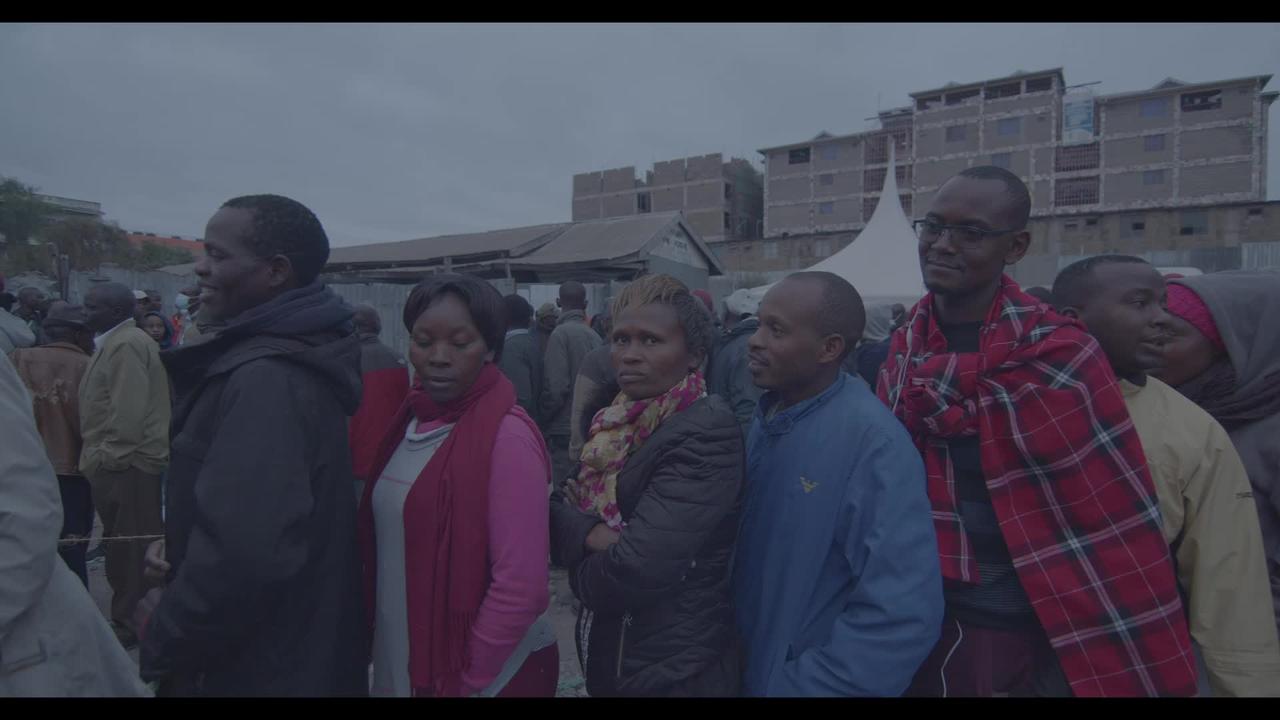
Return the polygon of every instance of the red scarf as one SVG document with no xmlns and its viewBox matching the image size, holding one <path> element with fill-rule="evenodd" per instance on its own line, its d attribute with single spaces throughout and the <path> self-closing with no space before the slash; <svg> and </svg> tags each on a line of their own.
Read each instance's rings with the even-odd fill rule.
<svg viewBox="0 0 1280 720">
<path fill-rule="evenodd" d="M 488 493 L 492 453 L 499 425 L 516 403 L 514 385 L 491 363 L 486 363 L 467 393 L 446 405 L 439 405 L 423 390 L 420 379 L 415 383 L 383 440 L 360 503 L 358 525 L 364 569 L 367 620 L 372 638 L 376 600 L 376 545 L 371 502 L 375 485 L 403 438 L 410 421 L 457 423 L 429 461 L 410 490 L 404 505 L 406 588 L 410 643 L 409 672 L 415 695 L 458 696 L 467 660 L 466 646 L 469 633 L 488 586 Z"/>
<path fill-rule="evenodd" d="M 913 309 L 909 325 L 895 332 L 878 383 L 878 395 L 904 423 L 924 457 L 943 575 L 953 581 L 978 582 L 977 564 L 960 518 L 947 438 L 978 435 L 985 481 L 1016 571 L 1076 696 L 1194 695 L 1196 672 L 1169 550 L 1161 533 L 1157 497 L 1138 436 L 1108 363 L 1096 341 L 1080 325 L 1044 306 L 1006 277 L 980 332 L 979 353 L 949 353 L 929 294 Z"/>
</svg>

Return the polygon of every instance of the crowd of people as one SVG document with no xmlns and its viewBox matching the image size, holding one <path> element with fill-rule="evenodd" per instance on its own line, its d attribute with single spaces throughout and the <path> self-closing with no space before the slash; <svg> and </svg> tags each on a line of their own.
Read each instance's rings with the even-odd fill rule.
<svg viewBox="0 0 1280 720">
<path fill-rule="evenodd" d="M 378 312 L 349 305 L 320 280 L 330 244 L 315 214 L 291 199 L 266 194 L 229 199 L 208 222 L 198 280 L 166 318 L 155 295 L 103 282 L 77 306 L 23 290 L 0 316 L 0 337 L 12 362 L 0 364 L 5 450 L 0 460 L 0 659 L 0 695 L 530 697 L 556 694 L 561 652 L 550 616 L 549 565 L 565 568 L 576 614 L 574 651 L 590 696 L 730 697 L 803 696 L 1280 696 L 1280 359 L 1280 273 L 1239 271 L 1169 278 L 1138 257 L 1101 254 L 1062 269 L 1051 288 L 1021 288 L 1005 272 L 1027 253 L 1030 198 L 1022 180 L 1000 167 L 973 167 L 946 182 L 914 225 L 926 294 L 916 305 L 866 305 L 853 284 L 828 272 L 793 272 L 760 299 L 737 291 L 720 302 L 668 275 L 641 275 L 602 308 L 589 308 L 587 287 L 570 280 L 541 308 L 469 274 L 432 274 L 408 292 L 401 320 L 411 339 L 406 359 L 381 343 Z M 111 609 L 104 619 L 88 596 L 85 558 L 95 510 L 102 520 Z"/>
</svg>

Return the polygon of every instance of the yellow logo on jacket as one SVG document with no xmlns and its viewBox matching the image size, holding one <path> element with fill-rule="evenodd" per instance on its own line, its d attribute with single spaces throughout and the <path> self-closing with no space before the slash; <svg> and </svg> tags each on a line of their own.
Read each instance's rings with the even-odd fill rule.
<svg viewBox="0 0 1280 720">
<path fill-rule="evenodd" d="M 803 489 L 806 494 L 811 493 L 818 485 L 818 481 L 811 482 L 802 476 L 800 478 L 800 483 Z"/>
</svg>

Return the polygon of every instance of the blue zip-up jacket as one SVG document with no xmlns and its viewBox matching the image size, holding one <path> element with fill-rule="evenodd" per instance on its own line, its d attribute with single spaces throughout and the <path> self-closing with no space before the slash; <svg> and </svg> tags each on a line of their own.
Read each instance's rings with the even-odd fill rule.
<svg viewBox="0 0 1280 720">
<path fill-rule="evenodd" d="M 733 586 L 738 624 L 746 648 L 745 693 L 750 696 L 896 696 L 904 692 L 939 638 L 944 606 L 939 562 L 921 456 L 901 425 L 863 383 L 843 374 L 822 394 L 768 417 L 777 396 L 770 391 L 761 400 L 748 438 L 748 470 L 745 507 L 738 540 Z"/>
</svg>

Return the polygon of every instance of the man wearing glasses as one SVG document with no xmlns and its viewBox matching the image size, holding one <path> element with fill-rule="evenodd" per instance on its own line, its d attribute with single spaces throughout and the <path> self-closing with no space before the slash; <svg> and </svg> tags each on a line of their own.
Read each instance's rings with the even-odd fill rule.
<svg viewBox="0 0 1280 720">
<path fill-rule="evenodd" d="M 1161 534 L 1157 499 L 1140 442 L 1104 353 L 1080 325 L 1024 293 L 1004 272 L 1028 251 L 1030 198 L 1023 181 L 1005 169 L 975 166 L 941 186 L 923 219 L 915 221 L 923 280 L 928 292 L 892 337 L 889 355 L 878 376 L 878 395 L 904 424 L 923 455 L 943 577 L 946 612 L 939 644 L 917 673 L 908 695 L 1150 696 L 1195 694 L 1196 671 L 1168 547 Z"/>
</svg>

